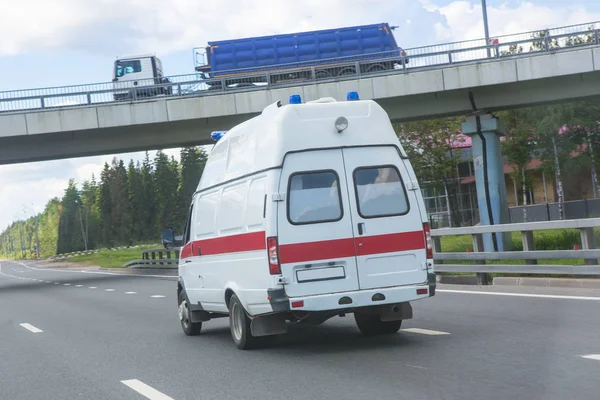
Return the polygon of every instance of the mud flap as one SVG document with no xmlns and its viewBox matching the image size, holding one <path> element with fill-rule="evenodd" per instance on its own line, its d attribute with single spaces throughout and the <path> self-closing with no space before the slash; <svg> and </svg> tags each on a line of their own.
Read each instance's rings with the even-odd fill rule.
<svg viewBox="0 0 600 400">
<path fill-rule="evenodd" d="M 251 335 L 257 337 L 262 336 L 266 336 L 283 334 L 287 333 L 288 326 L 286 322 L 281 315 L 275 314 L 270 315 L 254 317 L 251 322 Z"/>
<path fill-rule="evenodd" d="M 382 321 L 394 321 L 401 320 L 412 319 L 413 315 L 411 303 L 407 302 L 402 302 L 404 303 L 392 304 L 384 306 L 380 309 L 380 317 Z"/>
</svg>

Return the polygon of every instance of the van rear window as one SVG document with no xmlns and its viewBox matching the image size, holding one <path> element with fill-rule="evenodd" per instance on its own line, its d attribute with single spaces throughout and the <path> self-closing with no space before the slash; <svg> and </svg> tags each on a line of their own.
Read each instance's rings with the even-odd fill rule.
<svg viewBox="0 0 600 400">
<path fill-rule="evenodd" d="M 354 179 L 359 215 L 364 218 L 370 218 L 403 215 L 409 212 L 409 206 L 407 194 L 396 166 L 382 166 L 378 167 L 359 168 L 354 171 Z"/>
<path fill-rule="evenodd" d="M 333 171 L 329 170 L 327 171 L 318 171 L 298 173 L 292 175 L 289 180 L 287 209 L 289 222 L 296 225 L 303 224 L 318 223 L 338 221 L 342 218 L 341 196 L 338 175 Z"/>
</svg>

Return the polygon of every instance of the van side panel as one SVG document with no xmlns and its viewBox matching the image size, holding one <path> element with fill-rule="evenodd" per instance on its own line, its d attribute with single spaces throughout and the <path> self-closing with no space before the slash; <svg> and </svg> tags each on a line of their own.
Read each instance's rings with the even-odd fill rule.
<svg viewBox="0 0 600 400">
<path fill-rule="evenodd" d="M 191 302 L 199 302 L 206 311 L 227 312 L 227 306 L 225 302 L 225 291 L 229 289 L 233 290 L 250 313 L 271 311 L 267 296 L 267 289 L 271 283 L 271 277 L 269 273 L 266 249 L 266 237 L 264 213 L 264 201 L 267 184 L 267 174 L 263 173 L 225 185 L 217 190 L 199 194 L 194 214 L 193 245 L 193 260 L 189 265 L 189 272 L 185 274 L 187 289 L 189 280 L 195 282 L 191 291 L 188 295 Z"/>
</svg>

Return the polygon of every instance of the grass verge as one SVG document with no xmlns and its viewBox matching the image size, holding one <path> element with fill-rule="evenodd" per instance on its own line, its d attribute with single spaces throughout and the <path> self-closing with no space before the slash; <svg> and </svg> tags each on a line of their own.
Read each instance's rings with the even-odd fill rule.
<svg viewBox="0 0 600 400">
<path fill-rule="evenodd" d="M 124 264 L 132 260 L 142 258 L 142 250 L 158 248 L 155 245 L 143 245 L 136 248 L 131 248 L 116 250 L 104 250 L 94 254 L 84 255 L 76 255 L 65 260 L 65 261 L 72 262 L 88 266 L 99 266 L 105 268 L 122 268 Z"/>
</svg>

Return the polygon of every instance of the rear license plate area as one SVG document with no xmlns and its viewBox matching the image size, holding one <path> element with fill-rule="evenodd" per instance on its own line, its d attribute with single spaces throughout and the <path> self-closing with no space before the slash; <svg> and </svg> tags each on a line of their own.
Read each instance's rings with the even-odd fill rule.
<svg viewBox="0 0 600 400">
<path fill-rule="evenodd" d="M 296 270 L 296 279 L 298 283 L 304 283 L 322 281 L 331 280 L 342 279 L 346 278 L 344 266 L 336 266 L 336 267 Z"/>
</svg>

